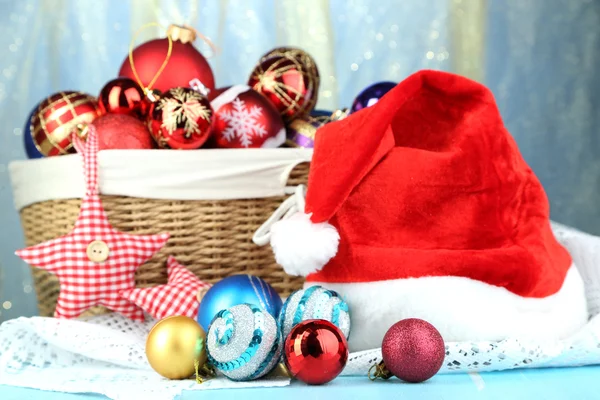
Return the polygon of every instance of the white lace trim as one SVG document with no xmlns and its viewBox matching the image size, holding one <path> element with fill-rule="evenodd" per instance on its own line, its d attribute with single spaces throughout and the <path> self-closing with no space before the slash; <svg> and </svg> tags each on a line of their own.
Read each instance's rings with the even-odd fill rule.
<svg viewBox="0 0 600 400">
<path fill-rule="evenodd" d="M 26 387 L 44 390 L 77 393 L 98 393 L 117 400 L 146 399 L 172 399 L 184 390 L 200 390 L 230 388 L 287 386 L 289 381 L 288 377 L 272 375 L 264 379 L 251 382 L 233 382 L 222 376 L 206 381 L 200 385 L 193 380 L 172 381 L 163 378 L 151 369 L 145 357 L 145 339 L 154 322 L 141 323 L 132 321 L 118 314 L 108 314 L 83 320 L 67 320 L 42 317 L 22 318 L 7 321 L 0 326 L 0 384 Z"/>
<path fill-rule="evenodd" d="M 117 314 L 108 314 L 84 320 L 62 320 L 41 317 L 23 318 L 8 321 L 0 326 L 0 384 L 20 386 L 53 391 L 98 393 L 113 399 L 171 399 L 185 390 L 199 390 L 225 388 L 284 386 L 289 384 L 289 380 L 281 376 L 273 376 L 253 382 L 232 382 L 221 376 L 198 386 L 193 380 L 169 381 L 156 374 L 148 365 L 144 350 L 147 333 L 154 322 L 140 323 L 131 321 Z M 509 339 L 498 342 L 463 342 L 447 343 L 445 360 L 441 373 L 472 371 L 490 371 L 521 368 L 574 366 L 600 363 L 600 316 L 596 316 L 600 308 L 600 239 L 557 224 L 553 226 L 556 236 L 569 250 L 585 283 L 588 305 L 593 318 L 578 333 L 565 340 L 521 340 Z M 380 348 L 351 354 L 343 375 L 355 375 L 366 376 L 370 367 L 381 360 Z"/>
</svg>

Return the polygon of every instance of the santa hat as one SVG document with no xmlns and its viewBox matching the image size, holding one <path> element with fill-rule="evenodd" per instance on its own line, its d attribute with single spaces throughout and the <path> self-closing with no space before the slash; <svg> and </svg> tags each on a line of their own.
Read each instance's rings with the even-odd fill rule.
<svg viewBox="0 0 600 400">
<path fill-rule="evenodd" d="M 556 240 L 550 228 L 548 200 L 540 183 L 522 157 L 513 139 L 504 127 L 492 94 L 484 86 L 460 76 L 434 71 L 422 71 L 411 76 L 396 86 L 375 105 L 321 128 L 317 133 L 304 211 L 275 223 L 271 229 L 271 243 L 278 261 L 289 274 L 307 276 L 307 285 L 320 285 L 339 292 L 349 304 L 352 321 L 351 350 L 379 347 L 386 330 L 397 321 L 410 316 L 425 319 L 438 328 L 446 341 L 500 340 L 511 337 L 561 338 L 572 333 L 586 322 L 588 316 L 582 280 L 568 253 Z"/>
</svg>

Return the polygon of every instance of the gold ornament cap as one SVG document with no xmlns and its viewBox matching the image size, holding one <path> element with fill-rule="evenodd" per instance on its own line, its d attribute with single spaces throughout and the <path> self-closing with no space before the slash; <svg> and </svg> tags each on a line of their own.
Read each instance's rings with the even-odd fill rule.
<svg viewBox="0 0 600 400">
<path fill-rule="evenodd" d="M 173 24 L 168 27 L 167 33 L 170 38 L 174 41 L 178 41 L 182 43 L 191 43 L 195 41 L 197 36 L 194 30 L 184 26 L 176 25 Z"/>
</svg>

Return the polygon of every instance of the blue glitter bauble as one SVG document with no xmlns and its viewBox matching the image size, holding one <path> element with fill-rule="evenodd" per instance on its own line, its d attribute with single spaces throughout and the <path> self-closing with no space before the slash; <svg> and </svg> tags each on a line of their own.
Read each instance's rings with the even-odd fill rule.
<svg viewBox="0 0 600 400">
<path fill-rule="evenodd" d="M 352 105 L 351 110 L 351 114 L 362 109 L 369 107 L 374 104 L 389 91 L 397 85 L 396 83 L 384 81 L 373 84 L 364 89 L 355 99 Z"/>
<path fill-rule="evenodd" d="M 279 328 L 285 339 L 292 328 L 304 320 L 321 319 L 331 322 L 339 328 L 347 339 L 349 337 L 351 324 L 349 310 L 347 303 L 341 298 L 337 292 L 326 289 L 320 286 L 313 286 L 306 289 L 297 291 L 291 294 L 284 304 L 279 316 L 278 323 Z"/>
<path fill-rule="evenodd" d="M 275 318 L 277 318 L 282 305 L 282 301 L 280 297 L 273 287 L 260 278 L 250 275 L 235 275 L 226 278 L 220 281 L 210 288 L 203 297 L 199 307 L 197 318 L 198 322 L 206 332 L 215 315 L 221 311 L 237 305 L 246 303 L 255 305 L 265 310 Z"/>
<path fill-rule="evenodd" d="M 25 124 L 22 132 L 25 150 L 27 155 L 29 159 L 43 158 L 44 156 L 37 148 L 33 140 L 31 128 L 31 121 L 33 116 L 36 112 L 38 108 L 37 104 L 30 113 L 25 122 Z"/>
<path fill-rule="evenodd" d="M 210 325 L 207 335 L 206 347 L 208 362 L 230 379 L 238 381 L 245 381 L 257 379 L 269 373 L 278 364 L 281 357 L 284 342 L 275 320 L 272 316 L 255 305 L 247 304 L 241 304 L 219 312 Z"/>
</svg>

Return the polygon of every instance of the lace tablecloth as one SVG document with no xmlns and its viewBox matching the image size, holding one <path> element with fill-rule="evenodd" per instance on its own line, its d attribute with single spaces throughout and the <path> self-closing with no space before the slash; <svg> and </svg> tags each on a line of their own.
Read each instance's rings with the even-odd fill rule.
<svg viewBox="0 0 600 400">
<path fill-rule="evenodd" d="M 201 390 L 225 388 L 287 386 L 290 380 L 282 375 L 273 374 L 266 378 L 251 382 L 232 382 L 221 376 L 197 385 L 194 380 L 170 381 L 162 378 L 151 369 L 145 357 L 145 339 L 154 321 L 143 323 L 133 322 L 117 314 L 109 314 L 80 320 L 62 320 L 41 317 L 23 318 L 8 321 L 0 326 L 0 383 L 54 391 L 99 393 L 113 399 L 164 399 L 173 398 L 184 390 Z M 440 373 L 493 371 L 517 368 L 549 367 L 600 364 L 600 291 L 600 239 L 559 225 L 553 225 L 556 236 L 569 250 L 586 284 L 586 292 L 591 319 L 581 331 L 566 340 L 556 341 L 526 341 L 510 339 L 499 342 L 480 342 L 446 343 L 446 360 Z M 343 375 L 357 375 L 366 376 L 370 367 L 381 360 L 380 348 L 351 354 Z"/>
</svg>

